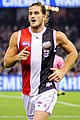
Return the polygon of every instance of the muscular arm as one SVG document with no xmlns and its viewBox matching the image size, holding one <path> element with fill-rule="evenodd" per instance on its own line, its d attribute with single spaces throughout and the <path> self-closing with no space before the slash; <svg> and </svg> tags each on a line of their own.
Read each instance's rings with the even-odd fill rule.
<svg viewBox="0 0 80 120">
<path fill-rule="evenodd" d="M 75 47 L 70 40 L 69 41 L 65 34 L 61 32 L 57 32 L 56 36 L 57 38 L 57 45 L 59 45 L 63 50 L 64 48 L 64 50 L 67 54 L 67 55 L 66 59 L 62 68 L 61 68 L 65 75 L 70 69 L 71 69 L 78 56 L 78 54 Z"/>
<path fill-rule="evenodd" d="M 18 55 L 17 57 L 18 53 L 17 42 L 18 36 L 18 32 L 14 32 L 16 33 L 13 33 L 10 39 L 9 46 L 4 57 L 4 66 L 7 67 L 11 67 L 15 65 L 18 60 Z"/>
<path fill-rule="evenodd" d="M 27 60 L 28 57 L 30 53 L 31 52 L 27 51 L 28 46 L 26 46 L 23 50 L 19 52 L 17 46 L 18 32 L 14 32 L 16 33 L 13 33 L 10 39 L 9 47 L 8 48 L 4 57 L 4 66 L 8 68 L 14 66 L 18 61 Z"/>
<path fill-rule="evenodd" d="M 48 78 L 49 78 L 49 81 L 54 80 L 55 82 L 59 82 L 66 74 L 72 67 L 78 56 L 77 50 L 76 49 L 72 42 L 69 40 L 68 39 L 65 34 L 61 32 L 57 32 L 56 34 L 56 38 L 57 46 L 60 46 L 67 54 L 67 56 L 63 66 L 59 69 L 53 68 L 49 68 L 54 71 Z"/>
</svg>

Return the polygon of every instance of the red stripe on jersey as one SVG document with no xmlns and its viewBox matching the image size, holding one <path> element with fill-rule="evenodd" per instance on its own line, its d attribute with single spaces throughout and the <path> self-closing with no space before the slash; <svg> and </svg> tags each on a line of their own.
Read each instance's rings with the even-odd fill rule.
<svg viewBox="0 0 80 120">
<path fill-rule="evenodd" d="M 25 60 L 21 61 L 22 69 L 22 93 L 25 94 L 29 95 L 30 93 L 30 61 L 31 55 L 28 55 L 30 56 L 26 59 L 28 60 Z M 27 51 L 29 51 L 31 54 L 31 35 L 27 27 L 26 29 L 22 29 L 21 31 L 21 35 L 20 39 L 19 48 L 20 52 L 22 50 L 27 46 L 28 46 Z"/>
</svg>

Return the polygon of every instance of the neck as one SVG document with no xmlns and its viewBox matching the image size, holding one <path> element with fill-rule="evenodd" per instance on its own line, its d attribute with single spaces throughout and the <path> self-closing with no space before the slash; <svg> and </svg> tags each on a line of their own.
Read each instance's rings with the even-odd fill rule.
<svg viewBox="0 0 80 120">
<path fill-rule="evenodd" d="M 44 24 L 43 26 L 33 27 L 29 26 L 31 27 L 31 31 L 35 33 L 40 33 L 44 28 Z"/>
</svg>

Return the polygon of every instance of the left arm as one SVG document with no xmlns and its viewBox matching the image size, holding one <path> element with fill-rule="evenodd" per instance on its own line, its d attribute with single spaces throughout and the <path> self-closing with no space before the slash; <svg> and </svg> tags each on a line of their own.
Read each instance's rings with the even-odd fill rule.
<svg viewBox="0 0 80 120">
<path fill-rule="evenodd" d="M 69 40 L 68 39 L 66 35 L 62 32 L 57 32 L 56 35 L 56 39 L 57 45 L 61 47 L 67 54 L 67 56 L 63 66 L 59 69 L 53 68 L 49 68 L 54 71 L 53 74 L 52 74 L 48 77 L 49 79 L 49 81 L 54 80 L 55 82 L 59 82 L 66 74 L 72 67 L 76 60 L 78 56 L 77 50 L 76 49 L 72 42 Z"/>
</svg>

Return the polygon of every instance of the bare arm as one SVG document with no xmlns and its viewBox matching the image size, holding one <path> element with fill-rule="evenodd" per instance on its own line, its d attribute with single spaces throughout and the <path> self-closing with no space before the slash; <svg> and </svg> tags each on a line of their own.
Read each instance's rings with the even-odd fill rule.
<svg viewBox="0 0 80 120">
<path fill-rule="evenodd" d="M 22 60 L 26 60 L 30 53 L 26 50 L 28 48 L 26 47 L 19 53 L 17 46 L 18 32 L 14 32 L 11 37 L 10 40 L 9 46 L 4 57 L 4 66 L 8 68 L 14 66 L 17 62 Z"/>
<path fill-rule="evenodd" d="M 18 60 L 17 56 L 18 52 L 17 43 L 18 36 L 18 32 L 14 32 L 16 33 L 13 33 L 10 39 L 9 46 L 4 57 L 4 66 L 7 67 L 11 67 L 16 64 L 16 63 Z"/>
<path fill-rule="evenodd" d="M 64 65 L 61 69 L 66 72 L 65 73 L 65 74 L 71 69 L 78 56 L 77 50 L 76 49 L 72 42 L 70 40 L 69 41 L 67 37 L 64 33 L 60 32 L 57 32 L 57 43 L 63 50 L 64 48 L 64 50 L 67 54 L 67 55 Z"/>
<path fill-rule="evenodd" d="M 59 82 L 65 75 L 72 67 L 76 60 L 78 56 L 77 50 L 76 49 L 72 42 L 70 40 L 69 41 L 67 37 L 64 33 L 60 32 L 57 32 L 56 35 L 57 45 L 61 47 L 67 54 L 67 56 L 63 66 L 59 69 L 52 68 L 50 69 L 54 71 L 54 73 L 49 76 L 49 79 L 50 81 L 53 80 L 56 82 Z"/>
</svg>

